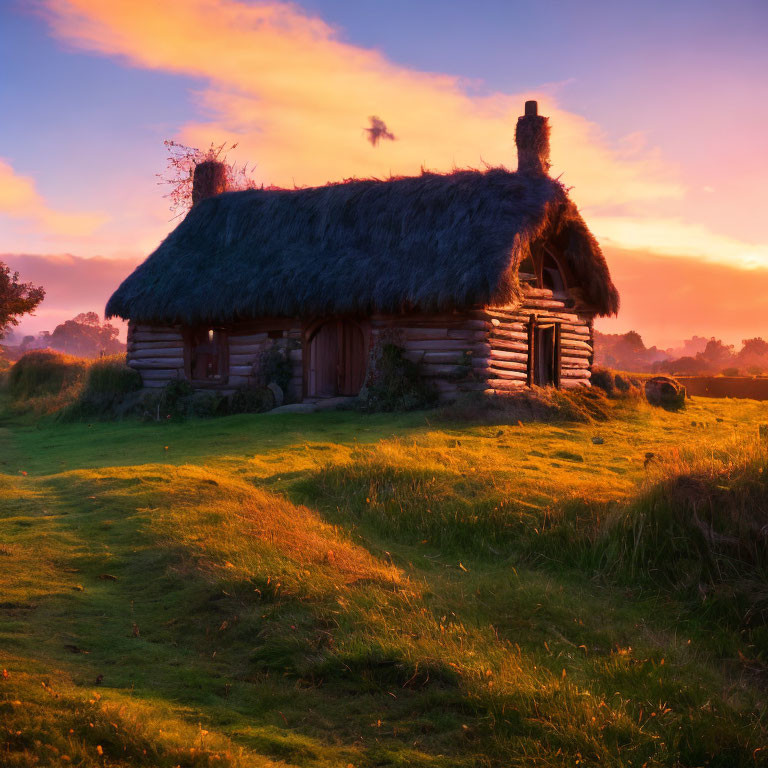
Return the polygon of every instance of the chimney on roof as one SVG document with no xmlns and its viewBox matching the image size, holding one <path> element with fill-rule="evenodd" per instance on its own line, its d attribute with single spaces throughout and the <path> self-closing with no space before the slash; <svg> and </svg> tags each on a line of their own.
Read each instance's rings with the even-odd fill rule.
<svg viewBox="0 0 768 768">
<path fill-rule="evenodd" d="M 550 155 L 549 136 L 550 130 L 547 117 L 539 116 L 536 100 L 525 101 L 525 114 L 518 118 L 515 134 L 518 156 L 518 172 L 533 175 L 547 175 L 550 167 L 549 159 Z"/>
<path fill-rule="evenodd" d="M 192 201 L 193 206 L 202 200 L 222 193 L 227 191 L 228 183 L 228 169 L 225 163 L 215 160 L 206 160 L 196 165 L 193 174 Z"/>
</svg>

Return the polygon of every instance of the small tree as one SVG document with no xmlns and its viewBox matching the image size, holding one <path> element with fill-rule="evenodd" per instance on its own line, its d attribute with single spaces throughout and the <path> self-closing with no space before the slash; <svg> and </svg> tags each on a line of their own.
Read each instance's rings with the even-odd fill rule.
<svg viewBox="0 0 768 768">
<path fill-rule="evenodd" d="M 10 268 L 0 261 L 0 338 L 1 340 L 10 326 L 18 326 L 20 316 L 31 313 L 42 301 L 45 295 L 45 290 L 39 286 L 35 286 L 31 283 L 19 283 L 19 272 L 11 273 Z"/>
</svg>

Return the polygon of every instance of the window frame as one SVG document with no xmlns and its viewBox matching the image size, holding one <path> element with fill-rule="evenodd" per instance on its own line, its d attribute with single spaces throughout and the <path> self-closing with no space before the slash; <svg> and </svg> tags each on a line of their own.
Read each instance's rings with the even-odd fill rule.
<svg viewBox="0 0 768 768">
<path fill-rule="evenodd" d="M 530 255 L 523 260 L 518 267 L 518 280 L 523 285 L 531 286 L 536 289 L 550 290 L 554 294 L 563 294 L 567 293 L 571 282 L 570 275 L 564 267 L 561 259 L 547 246 L 538 246 L 530 249 Z M 544 263 L 546 258 L 550 258 L 559 274 L 559 280 L 562 286 L 558 288 L 551 288 L 544 285 L 544 275 L 545 269 L 551 269 L 551 267 L 545 267 Z M 520 280 L 520 268 L 529 257 L 534 271 L 534 280 Z"/>
<path fill-rule="evenodd" d="M 547 317 L 542 319 L 532 314 L 528 322 L 528 353 L 526 371 L 526 382 L 528 386 L 549 386 L 560 387 L 562 378 L 562 322 Z M 552 341 L 551 380 L 543 384 L 538 381 L 540 374 L 539 354 L 540 338 L 541 332 L 551 328 L 553 333 Z"/>
<path fill-rule="evenodd" d="M 199 326 L 185 329 L 184 336 L 184 356 L 185 376 L 190 383 L 212 387 L 227 384 L 229 379 L 229 335 L 227 329 L 220 326 L 212 325 L 210 326 Z M 216 334 L 215 341 L 217 348 L 217 362 L 218 374 L 202 378 L 196 377 L 193 365 L 196 349 L 204 344 L 200 339 L 202 333 L 209 334 Z M 213 344 L 214 338 L 206 343 Z"/>
</svg>

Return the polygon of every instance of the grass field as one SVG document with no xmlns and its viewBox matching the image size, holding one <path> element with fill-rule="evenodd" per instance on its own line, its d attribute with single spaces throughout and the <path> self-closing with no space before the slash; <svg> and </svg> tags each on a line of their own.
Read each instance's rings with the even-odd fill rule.
<svg viewBox="0 0 768 768">
<path fill-rule="evenodd" d="M 0 765 L 283 766 L 768 766 L 768 641 L 762 622 L 730 612 L 727 595 L 667 588 L 612 564 L 610 531 L 668 474 L 702 466 L 719 478 L 742 451 L 756 468 L 759 494 L 765 455 L 757 425 L 768 422 L 768 402 L 694 399 L 682 413 L 620 406 L 610 423 L 479 426 L 441 422 L 433 412 L 368 416 L 351 413 L 241 416 L 163 424 L 121 423 L 65 424 L 0 413 Z"/>
</svg>

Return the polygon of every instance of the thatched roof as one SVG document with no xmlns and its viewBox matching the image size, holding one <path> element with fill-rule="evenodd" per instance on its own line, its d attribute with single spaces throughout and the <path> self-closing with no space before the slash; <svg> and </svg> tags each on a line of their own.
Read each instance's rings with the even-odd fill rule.
<svg viewBox="0 0 768 768">
<path fill-rule="evenodd" d="M 440 311 L 487 304 L 509 304 L 521 298 L 516 268 L 532 244 L 543 239 L 551 243 L 565 259 L 587 303 L 603 315 L 617 312 L 618 296 L 599 247 L 561 185 L 550 178 L 492 169 L 483 172 L 471 170 L 386 180 L 354 180 L 317 188 L 289 190 L 254 190 L 226 193 L 199 202 L 151 256 L 121 284 L 108 303 L 105 314 L 143 322 L 213 323 L 264 316 L 301 316 L 410 311 Z"/>
</svg>

